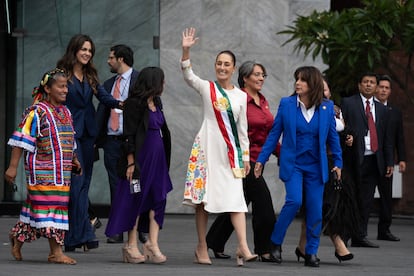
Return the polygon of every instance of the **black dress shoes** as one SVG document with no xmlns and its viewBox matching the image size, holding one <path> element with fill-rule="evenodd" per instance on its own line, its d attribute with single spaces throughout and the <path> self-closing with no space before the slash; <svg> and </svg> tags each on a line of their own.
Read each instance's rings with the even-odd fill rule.
<svg viewBox="0 0 414 276">
<path fill-rule="evenodd" d="M 273 262 L 277 263 L 281 263 L 282 262 L 281 251 L 282 253 L 281 245 L 277 245 L 272 243 L 271 246 L 271 250 L 270 254 L 273 261 Z"/>
<path fill-rule="evenodd" d="M 358 240 L 354 240 L 353 238 L 351 245 L 353 247 L 360 247 L 375 248 L 379 248 L 379 245 L 373 243 L 367 239 L 365 238 Z"/>
<path fill-rule="evenodd" d="M 115 235 L 111 237 L 110 236 L 107 240 L 107 243 L 113 243 L 111 244 L 118 243 L 123 243 L 123 234 L 117 234 L 119 235 Z"/>
<path fill-rule="evenodd" d="M 304 265 L 306 266 L 313 267 L 319 267 L 319 258 L 315 255 L 317 254 L 306 254 L 305 257 L 305 261 Z"/>
<path fill-rule="evenodd" d="M 213 251 L 214 255 L 216 259 L 230 259 L 231 257 L 231 256 L 222 252 L 219 252 Z"/>
<path fill-rule="evenodd" d="M 379 234 L 378 233 L 377 240 L 396 241 L 400 241 L 400 238 L 399 238 L 395 236 L 390 232 L 388 232 Z"/>
<path fill-rule="evenodd" d="M 262 254 L 259 258 L 261 262 L 266 262 L 271 263 L 275 262 L 276 263 L 278 262 L 276 258 L 271 254 L 270 253 L 268 257 L 266 257 L 263 255 Z"/>
</svg>

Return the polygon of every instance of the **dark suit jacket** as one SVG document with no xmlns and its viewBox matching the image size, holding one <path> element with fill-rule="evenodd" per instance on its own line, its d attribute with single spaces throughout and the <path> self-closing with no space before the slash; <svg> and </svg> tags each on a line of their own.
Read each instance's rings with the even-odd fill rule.
<svg viewBox="0 0 414 276">
<path fill-rule="evenodd" d="M 125 137 L 125 142 L 123 151 L 123 155 L 120 159 L 119 165 L 122 171 L 127 165 L 126 154 L 130 153 L 134 153 L 134 157 L 140 151 L 145 139 L 148 128 L 149 116 L 149 110 L 146 102 L 143 104 L 139 103 L 139 99 L 135 97 L 131 97 L 125 102 L 124 109 L 123 133 Z M 170 167 L 171 151 L 171 136 L 166 121 L 161 128 L 162 135 L 168 168 Z M 160 97 L 154 100 L 157 107 L 162 113 L 163 111 L 162 105 Z M 139 168 L 137 163 L 136 166 L 139 175 Z M 120 177 L 125 177 L 125 173 L 124 175 L 120 175 Z"/>
<path fill-rule="evenodd" d="M 268 136 L 259 156 L 256 161 L 265 164 L 269 157 L 276 147 L 280 137 L 283 132 L 283 139 L 280 151 L 280 166 L 279 175 L 281 180 L 285 182 L 291 178 L 295 166 L 296 154 L 296 131 L 297 95 L 282 98 L 279 105 L 278 111 L 271 130 Z M 329 173 L 327 155 L 327 145 L 329 146 L 335 166 L 342 168 L 342 154 L 334 116 L 333 101 L 324 100 L 318 108 L 319 114 L 319 141 L 320 173 L 324 183 L 328 181 L 329 177 Z"/>
<path fill-rule="evenodd" d="M 110 115 L 111 108 L 108 107 L 101 103 L 98 105 L 96 118 L 98 129 L 99 134 L 97 138 L 96 145 L 97 147 L 102 148 L 104 143 L 107 136 L 107 126 Z M 112 88 L 115 82 L 117 75 L 115 75 L 104 82 L 103 86 L 107 94 L 111 94 Z M 128 94 L 133 87 L 133 86 L 137 79 L 139 72 L 133 69 L 131 76 L 129 89 Z"/>
<path fill-rule="evenodd" d="M 358 164 L 361 165 L 364 159 L 365 146 L 365 142 L 364 138 L 368 131 L 368 124 L 363 103 L 360 94 L 358 94 L 342 99 L 341 106 L 344 120 L 347 127 L 351 129 L 355 136 L 354 139 L 354 146 L 357 147 L 356 151 L 358 154 Z M 390 133 L 386 131 L 388 122 L 387 117 L 387 110 L 384 105 L 374 100 L 375 108 L 375 122 L 378 139 L 378 149 L 376 153 L 378 169 L 381 175 L 385 175 L 385 170 L 386 166 L 393 166 L 392 142 Z"/>
<path fill-rule="evenodd" d="M 396 157 L 395 161 L 399 162 L 402 161 L 406 161 L 405 145 L 404 138 L 404 136 L 402 114 L 400 110 L 388 104 L 387 106 L 389 122 L 389 130 L 386 130 L 391 133 L 392 137 L 392 145 L 394 146 Z"/>
<path fill-rule="evenodd" d="M 74 75 L 68 83 L 68 92 L 65 103 L 70 110 L 72 114 L 75 132 L 75 138 L 86 137 L 84 136 L 95 137 L 98 133 L 95 117 L 95 108 L 93 104 L 92 98 L 94 94 L 92 88 L 87 81 L 80 82 Z M 112 108 L 117 108 L 120 102 L 116 100 L 109 94 L 105 90 L 101 85 L 97 85 L 97 92 L 96 96 L 101 103 Z"/>
</svg>

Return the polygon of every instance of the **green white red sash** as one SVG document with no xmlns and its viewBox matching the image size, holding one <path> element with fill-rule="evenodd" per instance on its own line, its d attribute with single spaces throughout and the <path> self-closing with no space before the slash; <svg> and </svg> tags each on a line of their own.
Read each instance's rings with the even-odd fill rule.
<svg viewBox="0 0 414 276">
<path fill-rule="evenodd" d="M 243 166 L 242 153 L 239 140 L 236 123 L 233 115 L 231 106 L 230 101 L 227 95 L 218 82 L 214 82 L 210 81 L 210 94 L 213 108 L 217 121 L 220 130 L 227 146 L 228 150 L 228 156 L 231 168 L 235 177 L 237 178 L 241 178 L 245 177 L 245 170 Z"/>
</svg>

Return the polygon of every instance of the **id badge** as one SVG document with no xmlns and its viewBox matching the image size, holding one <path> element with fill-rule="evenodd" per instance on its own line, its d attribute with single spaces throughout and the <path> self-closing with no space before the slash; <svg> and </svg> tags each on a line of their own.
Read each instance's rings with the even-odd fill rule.
<svg viewBox="0 0 414 276">
<path fill-rule="evenodd" d="M 141 192 L 140 180 L 138 179 L 132 179 L 130 183 L 130 193 L 132 194 Z"/>
</svg>

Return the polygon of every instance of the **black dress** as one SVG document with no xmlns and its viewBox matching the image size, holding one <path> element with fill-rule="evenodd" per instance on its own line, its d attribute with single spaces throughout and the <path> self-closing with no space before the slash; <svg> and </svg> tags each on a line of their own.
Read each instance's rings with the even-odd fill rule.
<svg viewBox="0 0 414 276">
<path fill-rule="evenodd" d="M 327 235 L 340 235 L 345 241 L 349 237 L 359 232 L 360 218 L 358 207 L 355 195 L 355 190 L 356 162 L 356 152 L 354 146 L 350 147 L 345 145 L 345 139 L 348 134 L 352 135 L 352 131 L 346 128 L 343 132 L 340 133 L 342 149 L 343 149 L 343 167 L 341 173 L 341 180 L 339 183 L 333 178 L 333 174 L 330 174 L 329 181 L 325 184 L 323 210 L 323 233 Z M 330 168 L 332 168 L 332 161 L 328 156 L 328 162 L 330 162 Z"/>
</svg>

